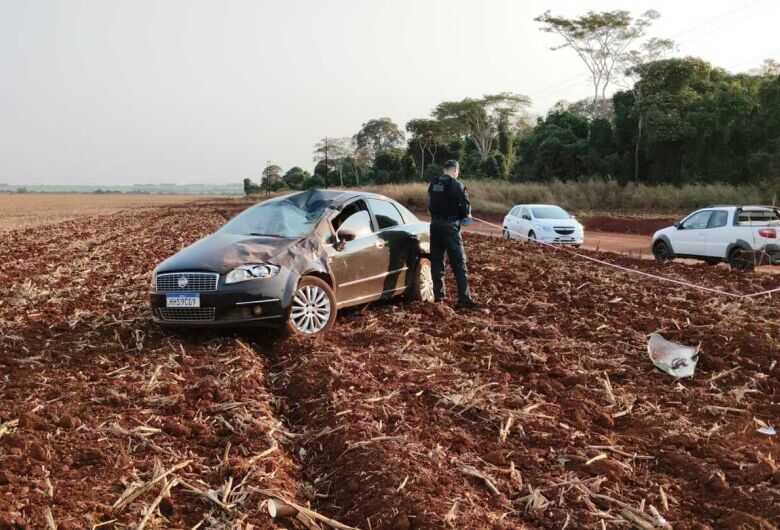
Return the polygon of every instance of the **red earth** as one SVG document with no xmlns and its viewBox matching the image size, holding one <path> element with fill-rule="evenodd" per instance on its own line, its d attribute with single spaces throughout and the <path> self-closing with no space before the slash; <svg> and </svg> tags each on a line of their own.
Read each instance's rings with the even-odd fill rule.
<svg viewBox="0 0 780 530">
<path fill-rule="evenodd" d="M 676 529 L 775 528 L 780 517 L 780 447 L 776 437 L 758 433 L 759 426 L 777 425 L 780 414 L 780 296 L 732 300 L 634 277 L 542 248 L 466 233 L 473 288 L 484 309 L 460 314 L 450 306 L 392 301 L 344 311 L 329 336 L 313 341 L 286 339 L 271 331 L 175 333 L 152 324 L 145 294 L 155 263 L 217 228 L 232 211 L 230 205 L 204 202 L 196 206 L 161 208 L 95 217 L 4 233 L 0 253 L 0 529 L 134 528 L 146 517 L 145 528 L 303 528 L 292 522 L 274 523 L 264 510 L 269 490 L 341 522 L 362 529 L 483 528 L 595 529 L 667 522 Z M 604 252 L 585 252 L 625 266 L 736 292 L 749 293 L 780 286 L 775 275 L 744 274 L 682 263 L 665 265 Z M 647 334 L 656 331 L 679 343 L 701 347 L 695 378 L 678 381 L 654 369 L 646 354 Z"/>
</svg>

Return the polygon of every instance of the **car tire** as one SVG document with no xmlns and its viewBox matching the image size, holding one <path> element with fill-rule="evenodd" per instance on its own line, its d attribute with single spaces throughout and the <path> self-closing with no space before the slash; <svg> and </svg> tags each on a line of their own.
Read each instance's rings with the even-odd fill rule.
<svg viewBox="0 0 780 530">
<path fill-rule="evenodd" d="M 337 309 L 336 299 L 332 289 L 326 282 L 319 278 L 312 276 L 304 276 L 299 282 L 293 296 L 286 324 L 287 334 L 310 337 L 322 335 L 331 329 L 336 319 Z"/>
<path fill-rule="evenodd" d="M 529 232 L 528 237 L 528 243 L 536 243 L 536 235 L 534 231 L 533 230 Z"/>
<path fill-rule="evenodd" d="M 503 229 L 503 239 L 506 240 L 510 240 L 511 238 L 510 232 L 506 229 Z"/>
<path fill-rule="evenodd" d="M 666 263 L 671 261 L 674 259 L 674 255 L 669 245 L 663 240 L 658 240 L 653 244 L 652 251 L 656 261 L 660 263 Z"/>
<path fill-rule="evenodd" d="M 733 248 L 728 256 L 728 262 L 732 269 L 733 270 L 741 272 L 752 272 L 755 268 L 755 259 L 752 251 L 749 251 L 742 248 Z"/>
<path fill-rule="evenodd" d="M 434 302 L 434 295 L 431 268 L 431 263 L 428 258 L 420 257 L 414 270 L 414 274 L 410 279 L 407 291 L 407 300 L 411 302 L 416 301 L 420 301 L 430 303 Z"/>
</svg>

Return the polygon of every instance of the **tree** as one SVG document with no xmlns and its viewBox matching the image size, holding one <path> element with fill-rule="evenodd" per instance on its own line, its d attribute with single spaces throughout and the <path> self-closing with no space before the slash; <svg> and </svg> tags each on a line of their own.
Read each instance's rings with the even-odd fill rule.
<svg viewBox="0 0 780 530">
<path fill-rule="evenodd" d="M 295 166 L 286 172 L 283 179 L 287 186 L 292 189 L 302 189 L 305 181 L 312 176 L 308 172 L 297 166 Z"/>
<path fill-rule="evenodd" d="M 351 138 L 332 138 L 326 137 L 315 144 L 313 161 L 318 162 L 323 162 L 328 169 L 334 168 L 338 171 L 339 175 L 340 186 L 344 187 L 343 177 L 344 161 L 351 153 Z"/>
<path fill-rule="evenodd" d="M 501 123 L 508 125 L 521 109 L 530 106 L 530 99 L 526 96 L 507 92 L 493 95 L 487 95 L 479 99 L 466 98 L 460 101 L 446 101 L 439 104 L 433 112 L 433 116 L 443 125 L 444 129 L 456 135 L 468 137 L 476 147 L 483 162 L 491 153 Z"/>
<path fill-rule="evenodd" d="M 268 163 L 270 164 L 262 171 L 262 187 L 264 187 L 267 192 L 275 191 L 283 185 L 282 174 L 283 176 L 283 171 L 281 167 L 277 165 Z"/>
<path fill-rule="evenodd" d="M 551 49 L 556 50 L 569 48 L 575 51 L 590 73 L 594 91 L 593 104 L 596 110 L 599 99 L 604 100 L 609 86 L 616 76 L 623 75 L 628 57 L 632 54 L 631 47 L 646 35 L 647 30 L 661 15 L 656 11 L 648 10 L 635 20 L 628 11 L 620 10 L 598 12 L 590 11 L 585 15 L 574 18 L 554 16 L 549 10 L 534 19 L 542 25 L 542 31 L 559 35 L 563 39 L 564 43 Z"/>
<path fill-rule="evenodd" d="M 634 154 L 634 180 L 639 181 L 639 174 L 640 156 L 644 124 L 644 115 L 642 111 L 642 100 L 641 83 L 639 83 L 640 71 L 639 67 L 659 60 L 676 48 L 675 42 L 670 39 L 652 38 L 641 44 L 638 49 L 630 51 L 622 57 L 620 64 L 625 73 L 625 78 L 631 85 L 634 95 L 634 101 L 636 106 L 637 122 L 637 136 Z"/>
<path fill-rule="evenodd" d="M 780 62 L 771 58 L 767 58 L 769 59 L 765 59 L 760 67 L 751 71 L 751 74 L 760 76 L 764 76 L 773 77 L 780 76 Z"/>
<path fill-rule="evenodd" d="M 403 144 L 404 136 L 402 132 L 398 127 L 390 118 L 384 117 L 370 120 L 362 125 L 361 129 L 355 135 L 353 139 L 357 149 L 365 149 L 369 153 L 372 161 L 380 152 L 400 147 Z"/>
<path fill-rule="evenodd" d="M 419 156 L 419 163 L 415 163 L 419 169 L 420 180 L 424 180 L 426 159 L 429 159 L 433 164 L 436 160 L 436 156 L 439 146 L 445 141 L 446 135 L 446 131 L 444 126 L 440 121 L 429 119 L 413 119 L 407 123 L 406 129 L 411 135 L 409 142 L 409 147 L 415 151 L 415 156 Z"/>
<path fill-rule="evenodd" d="M 243 178 L 243 186 L 245 195 L 250 196 L 250 195 L 259 194 L 262 190 L 261 186 L 257 185 L 249 178 Z"/>
<path fill-rule="evenodd" d="M 370 168 L 372 160 L 371 153 L 371 149 L 367 147 L 356 147 L 351 158 L 352 169 L 353 169 L 356 179 L 356 185 L 360 187 L 360 181 L 362 177 Z"/>
</svg>

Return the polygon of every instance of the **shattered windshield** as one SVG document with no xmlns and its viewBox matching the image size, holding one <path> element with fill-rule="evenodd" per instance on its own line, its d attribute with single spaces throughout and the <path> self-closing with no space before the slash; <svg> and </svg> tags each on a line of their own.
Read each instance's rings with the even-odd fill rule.
<svg viewBox="0 0 780 530">
<path fill-rule="evenodd" d="M 568 219 L 570 216 L 566 211 L 559 207 L 553 206 L 546 206 L 544 207 L 536 207 L 532 208 L 533 214 L 535 218 L 540 219 Z"/>
<path fill-rule="evenodd" d="M 246 210 L 231 220 L 220 229 L 221 232 L 243 235 L 266 236 L 288 238 L 297 238 L 310 234 L 331 203 L 317 192 L 307 192 L 259 204 Z"/>
</svg>

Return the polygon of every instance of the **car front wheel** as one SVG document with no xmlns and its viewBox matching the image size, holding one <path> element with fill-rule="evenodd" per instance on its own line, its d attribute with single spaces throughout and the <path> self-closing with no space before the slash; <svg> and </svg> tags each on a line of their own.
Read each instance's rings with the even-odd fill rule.
<svg viewBox="0 0 780 530">
<path fill-rule="evenodd" d="M 311 276 L 306 276 L 301 279 L 293 296 L 287 323 L 287 331 L 293 334 L 307 336 L 312 336 L 324 333 L 332 327 L 337 313 L 335 296 L 329 285 L 321 279 Z"/>
<path fill-rule="evenodd" d="M 659 240 L 654 244 L 652 248 L 653 254 L 656 260 L 660 263 L 665 263 L 671 261 L 674 257 L 671 249 L 667 243 L 663 240 Z"/>
</svg>

